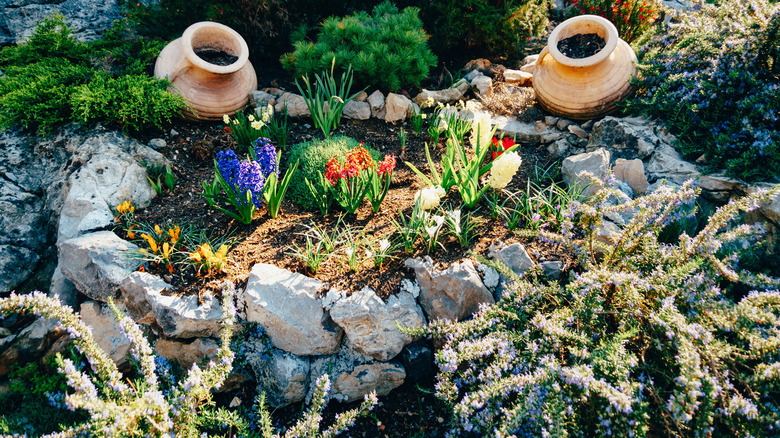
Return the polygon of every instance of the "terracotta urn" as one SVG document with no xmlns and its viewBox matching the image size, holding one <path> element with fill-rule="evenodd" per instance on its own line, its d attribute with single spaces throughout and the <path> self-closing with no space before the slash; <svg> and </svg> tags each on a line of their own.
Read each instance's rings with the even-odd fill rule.
<svg viewBox="0 0 780 438">
<path fill-rule="evenodd" d="M 173 84 L 173 91 L 185 97 L 194 111 L 187 111 L 184 116 L 191 119 L 210 120 L 219 120 L 226 114 L 230 115 L 248 105 L 249 93 L 257 87 L 257 79 L 255 71 L 248 59 L 249 53 L 247 43 L 236 31 L 224 25 L 213 22 L 199 22 L 188 27 L 181 37 L 168 44 L 161 52 L 156 61 L 155 68 L 155 77 L 166 78 Z M 197 54 L 205 51 L 215 53 L 222 52 L 237 59 L 227 65 L 220 65 L 210 62 Z"/>
<path fill-rule="evenodd" d="M 596 15 L 583 15 L 566 20 L 555 28 L 548 39 L 548 44 L 540 53 L 533 75 L 533 84 L 537 100 L 544 109 L 553 114 L 577 120 L 584 120 L 598 118 L 614 111 L 616 103 L 626 97 L 631 91 L 629 80 L 632 75 L 636 74 L 636 55 L 629 45 L 619 37 L 616 27 L 609 21 Z M 578 59 L 569 57 L 560 52 L 558 45 L 559 41 L 578 34 L 591 34 L 593 33 L 604 39 L 605 45 L 601 50 L 589 57 Z"/>
</svg>

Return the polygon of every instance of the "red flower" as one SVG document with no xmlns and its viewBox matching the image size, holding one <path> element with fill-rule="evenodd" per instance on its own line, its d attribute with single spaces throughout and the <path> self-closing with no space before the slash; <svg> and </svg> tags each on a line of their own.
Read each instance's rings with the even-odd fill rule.
<svg viewBox="0 0 780 438">
<path fill-rule="evenodd" d="M 341 166 L 337 159 L 337 155 L 334 155 L 328 162 L 326 165 L 326 170 L 325 177 L 332 186 L 335 186 L 337 182 L 341 176 Z"/>
<path fill-rule="evenodd" d="M 493 137 L 492 141 L 493 145 L 493 161 L 499 156 L 506 150 L 510 148 L 515 145 L 515 141 L 513 139 L 506 137 L 499 141 L 497 137 Z"/>
<path fill-rule="evenodd" d="M 377 171 L 380 175 L 385 173 L 389 174 L 393 172 L 396 162 L 394 155 L 386 155 L 383 161 L 379 163 L 379 167 Z"/>
</svg>

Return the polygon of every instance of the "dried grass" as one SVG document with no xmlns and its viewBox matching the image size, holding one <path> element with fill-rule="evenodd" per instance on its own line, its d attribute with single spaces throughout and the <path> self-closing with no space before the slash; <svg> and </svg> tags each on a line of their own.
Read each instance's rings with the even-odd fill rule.
<svg viewBox="0 0 780 438">
<path fill-rule="evenodd" d="M 485 108 L 495 113 L 519 117 L 529 108 L 535 103 L 535 94 L 532 87 L 518 87 L 501 82 L 493 83 L 490 93 L 485 97 L 479 96 Z"/>
</svg>

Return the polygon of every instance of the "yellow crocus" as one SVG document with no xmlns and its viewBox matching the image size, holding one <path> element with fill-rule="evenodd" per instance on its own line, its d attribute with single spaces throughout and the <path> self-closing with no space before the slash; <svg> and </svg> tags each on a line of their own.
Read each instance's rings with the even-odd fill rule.
<svg viewBox="0 0 780 438">
<path fill-rule="evenodd" d="M 165 242 L 163 245 L 162 249 L 163 251 L 163 256 L 165 259 L 169 259 L 172 252 L 171 246 L 170 246 L 168 242 Z"/>
<path fill-rule="evenodd" d="M 175 226 L 177 227 L 168 230 L 168 234 L 171 240 L 171 243 L 174 244 L 178 241 L 180 235 L 180 231 L 181 231 L 179 226 Z"/>
<path fill-rule="evenodd" d="M 129 239 L 135 239 L 136 237 L 135 232 L 128 230 L 127 234 Z"/>
<path fill-rule="evenodd" d="M 162 229 L 159 225 L 155 225 L 154 228 L 155 231 L 158 236 L 164 233 Z"/>
<path fill-rule="evenodd" d="M 228 246 L 226 244 L 222 244 L 224 245 L 221 245 L 216 255 L 221 260 L 223 260 L 224 259 L 226 255 L 228 250 Z"/>
<path fill-rule="evenodd" d="M 153 253 L 157 253 L 158 249 L 159 249 L 157 244 L 155 240 L 149 235 L 145 233 L 141 235 L 142 238 L 146 240 L 149 246 Z"/>
<path fill-rule="evenodd" d="M 202 254 L 204 258 L 209 259 L 213 257 L 213 253 L 209 244 L 207 243 L 202 245 L 199 248 L 200 253 Z"/>
<path fill-rule="evenodd" d="M 201 254 L 198 252 L 194 252 L 189 255 L 189 259 L 190 259 L 196 262 L 200 262 L 202 261 Z"/>
</svg>

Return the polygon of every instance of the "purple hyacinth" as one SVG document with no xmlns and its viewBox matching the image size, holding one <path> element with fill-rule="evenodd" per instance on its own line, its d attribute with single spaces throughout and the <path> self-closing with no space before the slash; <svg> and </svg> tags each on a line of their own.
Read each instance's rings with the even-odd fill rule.
<svg viewBox="0 0 780 438">
<path fill-rule="evenodd" d="M 265 177 L 262 172 L 261 166 L 257 161 L 247 160 L 240 163 L 238 171 L 238 176 L 235 187 L 238 204 L 242 206 L 245 202 L 247 190 L 251 192 L 252 203 L 257 207 L 260 207 L 263 199 L 262 194 L 265 183 Z"/>
<path fill-rule="evenodd" d="M 238 176 L 237 171 L 240 162 L 237 156 L 233 150 L 228 149 L 217 153 L 216 159 L 218 171 L 224 180 L 232 187 L 235 185 Z"/>
<path fill-rule="evenodd" d="M 254 141 L 254 152 L 255 158 L 260 165 L 264 176 L 266 179 L 272 172 L 276 172 L 278 179 L 277 156 L 277 152 L 270 139 L 261 137 Z"/>
</svg>

